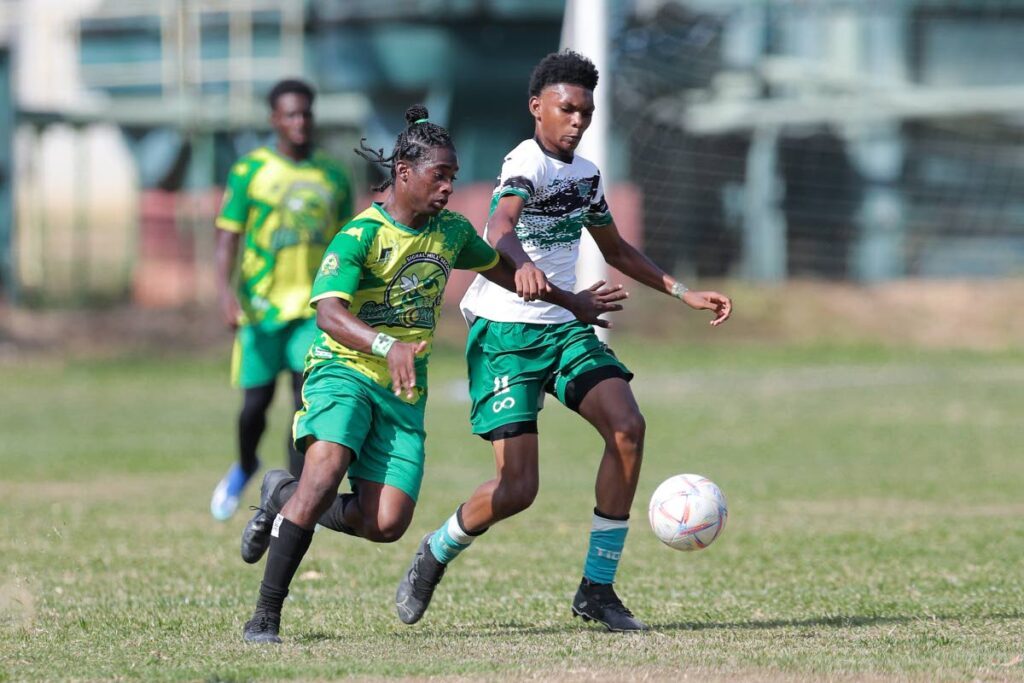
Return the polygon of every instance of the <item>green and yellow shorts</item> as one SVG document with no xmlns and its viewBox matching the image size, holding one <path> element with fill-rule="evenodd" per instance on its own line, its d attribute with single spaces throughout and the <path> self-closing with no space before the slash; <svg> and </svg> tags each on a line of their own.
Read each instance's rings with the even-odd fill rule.
<svg viewBox="0 0 1024 683">
<path fill-rule="evenodd" d="M 291 321 L 279 328 L 266 330 L 258 325 L 243 325 L 237 330 L 232 355 L 232 383 L 245 389 L 272 384 L 280 372 L 287 370 L 301 373 L 304 369 L 305 357 L 318 331 L 314 317 Z"/>
<path fill-rule="evenodd" d="M 412 403 L 403 400 L 357 371 L 337 363 L 324 363 L 311 368 L 303 386 L 303 409 L 296 413 L 293 425 L 293 436 L 297 450 L 303 453 L 313 441 L 327 441 L 349 447 L 356 455 L 348 470 L 350 480 L 365 480 L 396 487 L 417 500 L 423 476 L 425 456 L 424 443 L 426 436 L 424 425 L 426 391 L 420 391 Z"/>
</svg>

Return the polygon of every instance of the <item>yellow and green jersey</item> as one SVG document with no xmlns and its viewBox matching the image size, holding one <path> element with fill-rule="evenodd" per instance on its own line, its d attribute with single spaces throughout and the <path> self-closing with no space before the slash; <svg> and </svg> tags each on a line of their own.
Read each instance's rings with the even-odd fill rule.
<svg viewBox="0 0 1024 683">
<path fill-rule="evenodd" d="M 238 159 L 229 175 L 222 208 L 216 222 L 218 228 L 243 235 L 243 246 L 238 283 L 238 293 L 243 325 L 257 325 L 265 329 L 275 329 L 295 320 L 313 316 L 309 301 L 312 283 L 326 247 L 352 213 L 351 183 L 343 169 L 320 152 L 315 152 L 309 159 L 299 162 L 287 158 L 268 147 L 262 147 Z"/>
<path fill-rule="evenodd" d="M 311 303 L 334 297 L 349 301 L 349 311 L 366 324 L 403 342 L 431 341 L 440 311 L 446 285 L 453 269 L 481 271 L 494 267 L 498 261 L 498 253 L 480 237 L 467 219 L 458 213 L 444 210 L 418 230 L 395 221 L 377 202 L 346 224 L 329 246 L 313 285 Z M 381 386 L 388 387 L 391 381 L 385 359 L 348 348 L 320 330 L 306 359 L 306 372 L 322 363 L 339 363 L 360 372 Z M 416 358 L 417 387 L 426 388 L 426 370 L 430 349 Z"/>
</svg>

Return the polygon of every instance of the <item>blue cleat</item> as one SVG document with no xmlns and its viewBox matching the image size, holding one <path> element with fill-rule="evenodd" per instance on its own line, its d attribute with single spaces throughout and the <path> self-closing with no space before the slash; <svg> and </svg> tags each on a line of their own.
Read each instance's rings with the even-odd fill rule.
<svg viewBox="0 0 1024 683">
<path fill-rule="evenodd" d="M 225 521 L 231 518 L 238 508 L 242 492 L 254 473 L 258 470 L 258 466 L 252 473 L 246 474 L 240 465 L 236 463 L 229 470 L 215 488 L 210 505 L 211 514 L 217 521 Z"/>
</svg>

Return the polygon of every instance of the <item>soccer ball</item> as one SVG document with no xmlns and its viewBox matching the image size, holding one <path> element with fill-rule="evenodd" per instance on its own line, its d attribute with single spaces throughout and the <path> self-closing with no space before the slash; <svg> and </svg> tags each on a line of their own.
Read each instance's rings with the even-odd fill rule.
<svg viewBox="0 0 1024 683">
<path fill-rule="evenodd" d="M 692 474 L 681 474 L 669 478 L 659 485 L 652 496 L 649 506 L 649 520 L 654 533 L 663 543 L 677 550 L 690 551 L 706 548 L 718 537 L 724 528 L 728 517 L 727 503 L 724 495 L 716 484 L 703 476 Z"/>
</svg>

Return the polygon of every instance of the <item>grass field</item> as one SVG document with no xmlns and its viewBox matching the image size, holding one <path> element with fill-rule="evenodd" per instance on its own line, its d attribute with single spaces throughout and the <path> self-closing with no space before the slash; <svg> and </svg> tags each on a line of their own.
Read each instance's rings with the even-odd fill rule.
<svg viewBox="0 0 1024 683">
<path fill-rule="evenodd" d="M 80 361 L 56 367 L 44 357 L 4 362 L 0 398 L 0 680 L 78 679 L 231 680 L 438 677 L 490 680 L 1024 680 L 1024 428 L 1024 355 L 1007 353 L 915 352 L 866 347 L 671 346 L 621 337 L 615 347 L 639 375 L 634 385 L 649 424 L 646 460 L 617 587 L 629 606 L 656 629 L 648 635 L 617 637 L 570 618 L 569 604 L 582 567 L 600 441 L 566 410 L 550 402 L 542 417 L 542 487 L 534 508 L 492 530 L 452 565 L 425 620 L 412 628 L 399 623 L 393 612 L 393 591 L 420 536 L 435 526 L 493 469 L 487 444 L 468 435 L 460 356 L 454 347 L 439 348 L 432 366 L 427 475 L 416 518 L 407 536 L 394 545 L 377 545 L 319 531 L 286 604 L 280 649 L 246 647 L 239 634 L 254 602 L 263 564 L 248 567 L 238 557 L 238 537 L 248 513 L 221 525 L 209 518 L 207 497 L 234 450 L 231 426 L 239 397 L 227 385 L 224 358 L 133 355 L 131 360 Z M 685 555 L 660 545 L 647 528 L 646 500 L 662 478 L 693 471 L 718 481 L 730 499 L 730 523 L 710 549 Z M 279 400 L 263 450 L 265 464 L 281 465 L 287 411 Z"/>
</svg>

